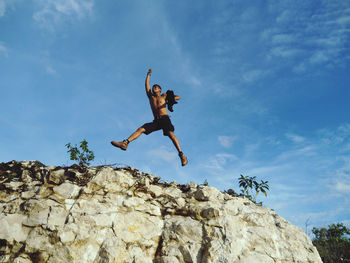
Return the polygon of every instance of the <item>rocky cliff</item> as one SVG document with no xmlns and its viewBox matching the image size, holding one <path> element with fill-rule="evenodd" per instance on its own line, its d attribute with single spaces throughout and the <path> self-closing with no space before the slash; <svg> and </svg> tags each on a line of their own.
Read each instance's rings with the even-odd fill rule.
<svg viewBox="0 0 350 263">
<path fill-rule="evenodd" d="M 175 183 L 161 183 L 158 177 L 143 173 L 130 167 L 119 168 L 113 167 L 91 167 L 86 170 L 80 170 L 78 166 L 68 167 L 59 167 L 45 166 L 37 161 L 23 162 L 0 163 L 0 262 L 64 262 L 95 262 L 99 263 L 116 262 L 127 262 L 143 263 L 149 262 L 168 263 L 187 262 L 254 263 L 321 262 L 319 255 L 309 238 L 302 230 L 294 226 L 266 207 L 257 206 L 245 198 L 224 193 L 210 186 L 199 186 L 194 183 L 183 185 Z"/>
</svg>

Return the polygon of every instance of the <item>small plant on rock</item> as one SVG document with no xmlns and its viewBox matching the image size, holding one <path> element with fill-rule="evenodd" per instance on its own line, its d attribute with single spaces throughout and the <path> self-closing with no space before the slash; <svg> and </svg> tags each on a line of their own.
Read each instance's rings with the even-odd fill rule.
<svg viewBox="0 0 350 263">
<path fill-rule="evenodd" d="M 269 190 L 268 181 L 263 181 L 262 179 L 260 183 L 259 184 L 256 180 L 256 176 L 252 177 L 246 176 L 241 175 L 239 179 L 239 186 L 241 189 L 241 193 L 251 200 L 251 201 L 255 203 L 255 204 L 262 205 L 262 202 L 257 202 L 256 197 L 258 196 L 259 192 L 261 192 L 266 196 L 267 196 L 267 192 L 265 191 Z M 253 191 L 255 191 L 255 195 L 253 195 Z"/>
<path fill-rule="evenodd" d="M 95 157 L 93 152 L 92 151 L 88 149 L 88 143 L 84 138 L 84 140 L 80 142 L 80 146 L 79 147 L 80 149 L 79 150 L 76 144 L 73 148 L 70 142 L 65 145 L 66 146 L 68 150 L 67 152 L 70 153 L 70 160 L 75 161 L 77 161 L 80 167 L 84 168 L 90 165 L 90 161 L 93 161 Z"/>
</svg>

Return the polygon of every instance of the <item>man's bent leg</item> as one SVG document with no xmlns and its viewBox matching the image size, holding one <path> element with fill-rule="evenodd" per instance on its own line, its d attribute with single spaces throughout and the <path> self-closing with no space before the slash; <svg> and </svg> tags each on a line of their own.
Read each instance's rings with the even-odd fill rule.
<svg viewBox="0 0 350 263">
<path fill-rule="evenodd" d="M 177 138 L 174 133 L 175 132 L 169 131 L 168 134 L 168 136 L 172 141 L 177 150 L 178 150 L 179 156 L 181 160 L 182 166 L 184 166 L 188 163 L 188 159 L 187 158 L 182 152 L 181 147 Z"/>
<path fill-rule="evenodd" d="M 172 141 L 174 145 L 179 153 L 181 152 L 181 147 L 177 138 L 174 133 L 175 132 L 169 131 L 168 134 L 168 136 Z"/>
<path fill-rule="evenodd" d="M 143 133 L 146 131 L 145 128 L 141 127 L 137 129 L 128 139 L 129 143 L 130 142 L 136 139 Z"/>
<path fill-rule="evenodd" d="M 121 142 L 112 141 L 111 144 L 114 146 L 119 148 L 123 150 L 127 150 L 128 144 L 132 141 L 136 139 L 143 133 L 146 131 L 143 127 L 140 127 L 127 139 Z"/>
</svg>

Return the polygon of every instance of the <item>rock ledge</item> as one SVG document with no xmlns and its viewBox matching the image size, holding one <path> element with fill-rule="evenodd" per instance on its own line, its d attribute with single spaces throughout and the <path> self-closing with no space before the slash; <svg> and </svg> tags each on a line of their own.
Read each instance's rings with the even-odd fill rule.
<svg viewBox="0 0 350 263">
<path fill-rule="evenodd" d="M 319 255 L 309 238 L 302 230 L 286 221 L 270 209 L 256 205 L 245 198 L 221 192 L 215 188 L 192 183 L 184 185 L 174 183 L 161 183 L 159 177 L 143 173 L 130 167 L 121 168 L 109 166 L 91 167 L 83 171 L 78 166 L 62 167 L 46 166 L 37 161 L 13 162 L 0 164 L 0 262 L 31 263 L 46 262 L 50 263 L 63 262 L 95 262 L 176 263 L 180 262 L 255 263 L 285 263 L 290 262 L 307 263 L 322 263 Z"/>
</svg>

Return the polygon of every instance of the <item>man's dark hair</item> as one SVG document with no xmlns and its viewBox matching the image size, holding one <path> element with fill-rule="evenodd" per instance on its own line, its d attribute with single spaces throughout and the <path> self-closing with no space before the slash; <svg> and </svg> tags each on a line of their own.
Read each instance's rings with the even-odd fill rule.
<svg viewBox="0 0 350 263">
<path fill-rule="evenodd" d="M 162 90 L 161 86 L 157 84 L 154 84 L 152 87 L 152 93 L 154 96 L 153 90 L 155 86 L 156 88 L 156 86 L 160 88 Z"/>
</svg>

